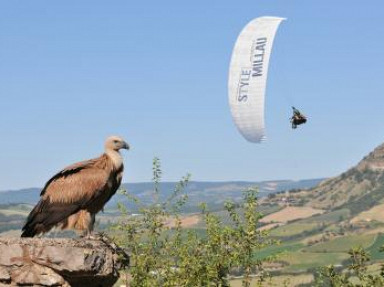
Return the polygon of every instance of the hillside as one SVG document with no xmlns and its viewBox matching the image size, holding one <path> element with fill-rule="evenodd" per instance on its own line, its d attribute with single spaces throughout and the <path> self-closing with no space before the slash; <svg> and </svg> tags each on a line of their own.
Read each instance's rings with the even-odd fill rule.
<svg viewBox="0 0 384 287">
<path fill-rule="evenodd" d="M 355 166 L 338 176 L 323 181 L 311 189 L 294 189 L 289 191 L 272 194 L 261 200 L 262 204 L 266 206 L 275 207 L 275 211 L 270 212 L 261 221 L 261 230 L 270 229 L 270 236 L 283 241 L 281 246 L 264 249 L 259 256 L 269 256 L 283 251 L 281 260 L 286 265 L 280 269 L 281 274 L 294 272 L 301 275 L 311 275 L 314 268 L 331 264 L 335 264 L 339 266 L 346 266 L 349 248 L 362 246 L 368 250 L 371 255 L 371 269 L 384 261 L 384 253 L 378 251 L 384 243 L 384 143 L 375 149 L 365 157 Z"/>
<path fill-rule="evenodd" d="M 271 201 L 277 202 L 286 200 L 295 205 L 300 205 L 309 206 L 318 209 L 325 209 L 329 210 L 339 208 L 346 208 L 350 210 L 352 214 L 357 214 L 363 211 L 368 210 L 376 205 L 384 202 L 384 144 L 382 144 L 364 158 L 355 166 L 351 168 L 347 171 L 336 177 L 325 180 L 318 185 L 310 189 L 304 190 L 293 190 L 286 194 L 280 194 L 275 197 L 271 196 Z"/>
</svg>

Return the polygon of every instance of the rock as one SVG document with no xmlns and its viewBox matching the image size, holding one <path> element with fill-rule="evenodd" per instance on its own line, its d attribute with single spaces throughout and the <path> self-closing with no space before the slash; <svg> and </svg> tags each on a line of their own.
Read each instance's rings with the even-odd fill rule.
<svg viewBox="0 0 384 287">
<path fill-rule="evenodd" d="M 118 278 L 118 269 L 127 264 L 127 255 L 114 245 L 104 238 L 96 240 L 74 239 L 28 238 L 0 238 L 0 286 L 39 286 L 84 287 L 88 286 L 95 287 L 104 287 L 113 286 Z M 126 258 L 125 263 L 119 258 Z"/>
<path fill-rule="evenodd" d="M 5 267 L 0 267 L 0 282 L 7 283 L 7 282 L 10 283 L 11 281 L 11 277 L 8 271 Z"/>
<path fill-rule="evenodd" d="M 65 281 L 63 277 L 56 273 L 53 269 L 46 267 L 34 264 L 30 265 L 27 265 L 17 270 L 17 269 L 13 270 L 11 275 L 13 284 L 22 285 L 32 285 L 37 284 L 43 286 L 70 286 L 68 282 Z"/>
</svg>

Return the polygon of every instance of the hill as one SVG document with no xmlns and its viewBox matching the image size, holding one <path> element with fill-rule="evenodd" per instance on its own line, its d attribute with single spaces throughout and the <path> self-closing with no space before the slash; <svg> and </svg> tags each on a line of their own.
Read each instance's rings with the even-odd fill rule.
<svg viewBox="0 0 384 287">
<path fill-rule="evenodd" d="M 348 256 L 348 250 L 353 247 L 362 246 L 370 252 L 372 265 L 383 262 L 384 256 L 379 250 L 384 241 L 384 143 L 373 150 L 356 165 L 340 175 L 323 181 L 313 188 L 305 189 L 294 189 L 289 191 L 272 194 L 260 201 L 264 206 L 279 206 L 279 208 L 261 219 L 262 229 L 270 229 L 271 236 L 282 241 L 282 245 L 263 250 L 259 256 L 267 256 L 283 252 L 281 259 L 286 265 L 280 270 L 281 274 L 296 272 L 307 275 L 311 274 L 314 268 L 330 264 L 345 266 Z"/>
<path fill-rule="evenodd" d="M 276 202 L 288 201 L 293 205 L 307 206 L 318 209 L 324 209 L 329 210 L 346 208 L 350 210 L 352 215 L 356 215 L 361 212 L 368 210 L 379 204 L 384 203 L 384 143 L 375 149 L 370 154 L 365 157 L 355 166 L 340 175 L 336 177 L 325 180 L 318 185 L 312 188 L 304 190 L 298 189 L 292 190 L 288 193 L 275 195 L 270 197 L 271 201 Z"/>
</svg>

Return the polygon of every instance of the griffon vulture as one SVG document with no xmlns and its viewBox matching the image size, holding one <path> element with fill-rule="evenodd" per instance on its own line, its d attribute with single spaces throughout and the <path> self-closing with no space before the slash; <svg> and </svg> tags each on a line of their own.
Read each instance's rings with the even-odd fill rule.
<svg viewBox="0 0 384 287">
<path fill-rule="evenodd" d="M 58 227 L 62 229 L 72 229 L 83 232 L 83 235 L 88 235 L 92 232 L 95 221 L 95 215 L 100 211 L 117 190 L 121 183 L 123 171 L 123 160 L 119 149 L 129 149 L 129 145 L 121 138 L 116 136 L 110 136 L 105 143 L 105 152 L 100 157 L 93 159 L 76 163 L 64 169 L 53 176 L 45 185 L 41 192 L 41 196 L 40 200 L 30 213 L 22 230 L 22 237 L 32 237 L 39 234 L 46 233 L 54 227 Z"/>
</svg>

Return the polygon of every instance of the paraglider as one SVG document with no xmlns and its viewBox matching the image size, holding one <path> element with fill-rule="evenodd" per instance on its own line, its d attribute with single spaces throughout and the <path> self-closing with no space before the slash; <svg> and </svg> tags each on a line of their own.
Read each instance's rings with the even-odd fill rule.
<svg viewBox="0 0 384 287">
<path fill-rule="evenodd" d="M 233 50 L 230 64 L 228 84 L 228 95 L 232 116 L 236 126 L 245 139 L 251 142 L 259 143 L 265 139 L 264 112 L 264 101 L 266 86 L 269 60 L 275 35 L 279 25 L 285 18 L 273 17 L 261 17 L 253 20 L 246 25 L 239 35 Z"/>
<path fill-rule="evenodd" d="M 307 122 L 307 120 L 306 116 L 303 115 L 299 110 L 292 106 L 293 112 L 293 116 L 291 118 L 292 129 L 296 129 L 298 125 L 299 125 L 303 124 Z"/>
</svg>

